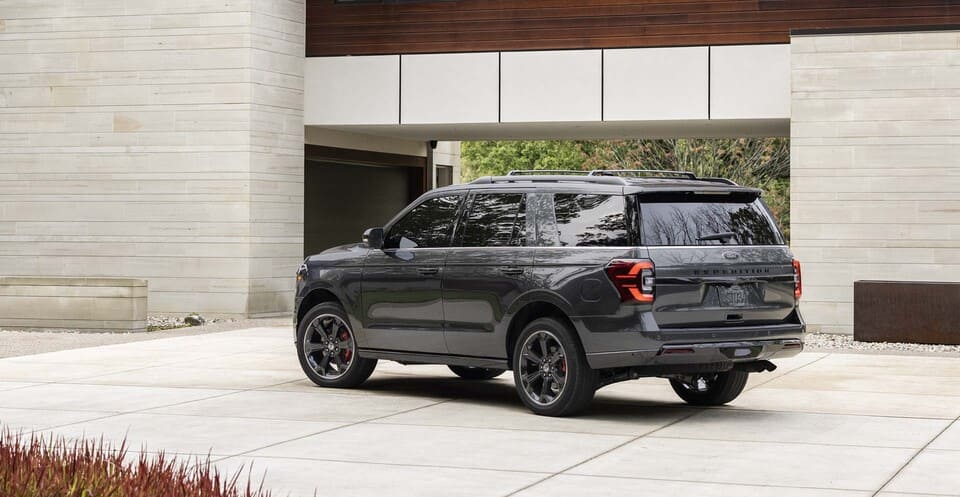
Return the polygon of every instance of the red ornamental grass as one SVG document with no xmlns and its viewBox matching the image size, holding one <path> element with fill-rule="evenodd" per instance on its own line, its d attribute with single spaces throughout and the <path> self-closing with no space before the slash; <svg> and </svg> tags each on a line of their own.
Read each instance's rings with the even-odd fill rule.
<svg viewBox="0 0 960 497">
<path fill-rule="evenodd" d="M 4 429 L 0 434 L 0 497 L 269 497 L 269 492 L 262 490 L 262 485 L 255 488 L 249 479 L 240 483 L 240 470 L 232 476 L 221 475 L 219 471 L 211 466 L 209 457 L 191 464 L 181 460 L 171 459 L 163 454 L 140 454 L 138 458 L 128 457 L 125 442 L 115 449 L 102 441 L 84 440 L 69 441 L 61 437 L 21 436 Z"/>
</svg>

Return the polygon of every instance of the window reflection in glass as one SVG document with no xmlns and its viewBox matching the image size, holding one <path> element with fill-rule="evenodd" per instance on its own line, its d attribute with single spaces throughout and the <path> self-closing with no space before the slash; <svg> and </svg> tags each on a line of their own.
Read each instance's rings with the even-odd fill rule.
<svg viewBox="0 0 960 497">
<path fill-rule="evenodd" d="M 756 200 L 746 201 L 741 199 L 718 200 L 707 202 L 681 199 L 660 201 L 651 201 L 641 198 L 641 214 L 642 244 L 648 246 L 746 245 L 775 245 L 781 243 L 777 231 Z M 725 234 L 730 234 L 719 238 L 714 237 Z"/>
<path fill-rule="evenodd" d="M 630 246 L 625 214 L 625 205 L 623 197 L 618 195 L 568 194 L 556 194 L 554 198 L 559 244 L 563 246 Z"/>
<path fill-rule="evenodd" d="M 469 212 L 465 218 L 461 246 L 468 247 L 503 246 L 520 246 L 524 245 L 526 234 L 526 226 L 525 211 L 522 194 L 490 193 L 492 194 L 477 194 L 473 196 Z"/>
<path fill-rule="evenodd" d="M 451 231 L 454 223 L 461 198 L 460 194 L 430 198 L 413 209 L 391 227 L 385 242 L 384 248 L 417 248 L 446 247 L 450 246 Z"/>
</svg>

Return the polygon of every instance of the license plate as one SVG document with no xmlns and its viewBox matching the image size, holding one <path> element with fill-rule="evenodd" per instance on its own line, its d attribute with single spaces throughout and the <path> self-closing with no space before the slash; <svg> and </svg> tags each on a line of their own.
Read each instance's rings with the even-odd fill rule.
<svg viewBox="0 0 960 497">
<path fill-rule="evenodd" d="M 735 285 L 728 287 L 719 287 L 719 300 L 721 305 L 728 306 L 743 306 L 747 304 L 747 290 L 740 286 Z"/>
</svg>

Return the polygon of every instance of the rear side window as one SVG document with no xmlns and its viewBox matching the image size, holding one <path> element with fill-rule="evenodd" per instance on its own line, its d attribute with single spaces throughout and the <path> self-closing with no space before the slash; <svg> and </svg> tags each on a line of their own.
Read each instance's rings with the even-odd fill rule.
<svg viewBox="0 0 960 497">
<path fill-rule="evenodd" d="M 625 213 L 624 197 L 619 195 L 569 194 L 554 194 L 554 210 L 556 223 L 557 243 L 552 245 L 567 246 L 631 246 Z"/>
<path fill-rule="evenodd" d="M 452 231 L 462 195 L 448 195 L 429 199 L 415 207 L 391 227 L 384 243 L 384 248 L 415 248 L 448 247 L 452 236 Z"/>
<path fill-rule="evenodd" d="M 460 247 L 521 246 L 525 244 L 526 226 L 526 217 L 524 195 L 519 193 L 485 193 L 473 195 L 468 212 L 464 218 Z"/>
<path fill-rule="evenodd" d="M 777 245 L 783 243 L 778 230 L 758 198 L 754 195 L 727 195 L 711 197 L 703 195 L 683 194 L 640 195 L 641 244 L 648 246 L 757 245 Z"/>
</svg>

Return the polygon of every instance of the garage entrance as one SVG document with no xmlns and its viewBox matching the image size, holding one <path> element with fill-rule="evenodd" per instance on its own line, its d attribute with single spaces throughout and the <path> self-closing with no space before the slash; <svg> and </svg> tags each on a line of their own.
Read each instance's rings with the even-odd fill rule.
<svg viewBox="0 0 960 497">
<path fill-rule="evenodd" d="M 359 241 L 365 228 L 383 225 L 400 210 L 425 191 L 425 177 L 426 157 L 421 157 L 307 145 L 305 153 L 304 190 L 304 257 L 334 246 Z"/>
</svg>

